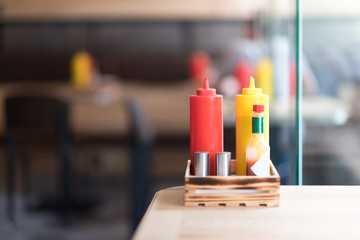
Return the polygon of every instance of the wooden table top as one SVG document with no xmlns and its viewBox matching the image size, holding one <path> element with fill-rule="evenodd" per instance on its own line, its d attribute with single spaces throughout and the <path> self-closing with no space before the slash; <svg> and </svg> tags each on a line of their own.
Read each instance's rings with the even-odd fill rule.
<svg viewBox="0 0 360 240">
<path fill-rule="evenodd" d="M 280 193 L 280 207 L 276 208 L 264 207 L 237 207 L 233 208 L 223 207 L 183 207 L 184 187 L 169 188 L 156 193 L 146 213 L 136 231 L 134 236 L 134 240 L 157 239 L 224 239 L 314 239 L 360 239 L 360 186 L 281 186 Z"/>
</svg>

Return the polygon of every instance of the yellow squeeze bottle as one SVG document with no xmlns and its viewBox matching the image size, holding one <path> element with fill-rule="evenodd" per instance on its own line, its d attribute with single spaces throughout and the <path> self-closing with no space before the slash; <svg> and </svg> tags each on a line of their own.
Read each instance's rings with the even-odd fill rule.
<svg viewBox="0 0 360 240">
<path fill-rule="evenodd" d="M 252 135 L 252 123 L 253 105 L 264 105 L 264 111 L 265 115 L 264 122 L 264 135 L 265 139 L 269 144 L 269 96 L 262 93 L 262 89 L 258 88 L 255 88 L 255 82 L 253 77 L 250 78 L 249 88 L 243 88 L 242 93 L 236 96 L 236 174 L 242 176 L 246 175 L 246 147 L 250 140 Z"/>
</svg>

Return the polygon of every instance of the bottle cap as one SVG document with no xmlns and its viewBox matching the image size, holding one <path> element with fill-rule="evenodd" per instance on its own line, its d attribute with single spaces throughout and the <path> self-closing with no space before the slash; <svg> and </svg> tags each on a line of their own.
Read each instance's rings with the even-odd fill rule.
<svg viewBox="0 0 360 240">
<path fill-rule="evenodd" d="M 209 175 L 209 152 L 194 152 L 194 172 L 195 176 L 199 176 L 204 177 Z"/>
<path fill-rule="evenodd" d="M 256 112 L 261 113 L 259 112 L 264 112 L 264 105 L 253 105 L 253 111 Z"/>
<path fill-rule="evenodd" d="M 231 174 L 231 153 L 229 152 L 220 152 L 216 153 L 217 174 L 217 176 L 230 176 Z"/>
<path fill-rule="evenodd" d="M 203 88 L 197 89 L 197 95 L 206 96 L 211 96 L 216 95 L 216 89 L 212 88 L 209 88 L 209 83 L 208 78 L 206 78 L 204 79 Z"/>
<path fill-rule="evenodd" d="M 260 88 L 256 88 L 255 85 L 255 81 L 253 77 L 250 77 L 250 79 L 249 88 L 243 88 L 242 93 L 244 95 L 260 95 L 262 94 L 262 90 Z"/>
</svg>

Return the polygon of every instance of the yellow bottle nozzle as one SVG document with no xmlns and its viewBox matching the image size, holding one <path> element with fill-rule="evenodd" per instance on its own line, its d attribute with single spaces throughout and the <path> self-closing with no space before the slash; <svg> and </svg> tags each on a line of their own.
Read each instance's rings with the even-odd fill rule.
<svg viewBox="0 0 360 240">
<path fill-rule="evenodd" d="M 245 95 L 260 95 L 262 94 L 262 90 L 260 88 L 256 88 L 255 85 L 255 81 L 253 77 L 251 75 L 250 79 L 249 88 L 243 88 L 242 90 L 242 94 Z"/>
<path fill-rule="evenodd" d="M 255 88 L 255 81 L 253 77 L 251 75 L 250 79 L 249 88 Z"/>
</svg>

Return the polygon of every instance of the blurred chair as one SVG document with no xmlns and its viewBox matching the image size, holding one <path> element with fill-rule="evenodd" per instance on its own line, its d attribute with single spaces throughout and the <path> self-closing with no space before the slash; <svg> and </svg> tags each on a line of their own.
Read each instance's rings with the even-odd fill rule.
<svg viewBox="0 0 360 240">
<path fill-rule="evenodd" d="M 135 230 L 146 210 L 148 202 L 149 186 L 150 179 L 149 178 L 149 171 L 154 143 L 154 134 L 152 129 L 141 106 L 137 101 L 131 99 L 127 102 L 127 106 L 131 122 L 131 128 L 129 137 L 129 141 L 131 154 L 131 163 L 132 167 L 131 176 L 131 185 L 132 215 L 133 230 Z"/>
<path fill-rule="evenodd" d="M 57 149 L 59 153 L 60 163 L 60 169 L 59 167 L 61 181 L 59 183 L 60 187 L 61 207 L 60 211 L 62 216 L 62 221 L 66 224 L 70 223 L 71 217 L 71 202 L 72 198 L 71 189 L 71 173 L 70 150 L 70 136 L 68 122 L 68 113 L 67 104 L 59 100 L 50 97 L 16 96 L 7 98 L 5 102 L 6 120 L 7 172 L 7 190 L 8 194 L 7 209 L 10 220 L 16 223 L 15 214 L 15 181 L 16 177 L 15 172 L 15 161 L 20 158 L 22 161 L 22 179 L 24 182 L 25 193 L 30 193 L 30 171 L 28 163 L 29 154 L 34 150 L 33 147 L 38 145 L 42 149 L 50 144 L 54 145 Z"/>
</svg>

